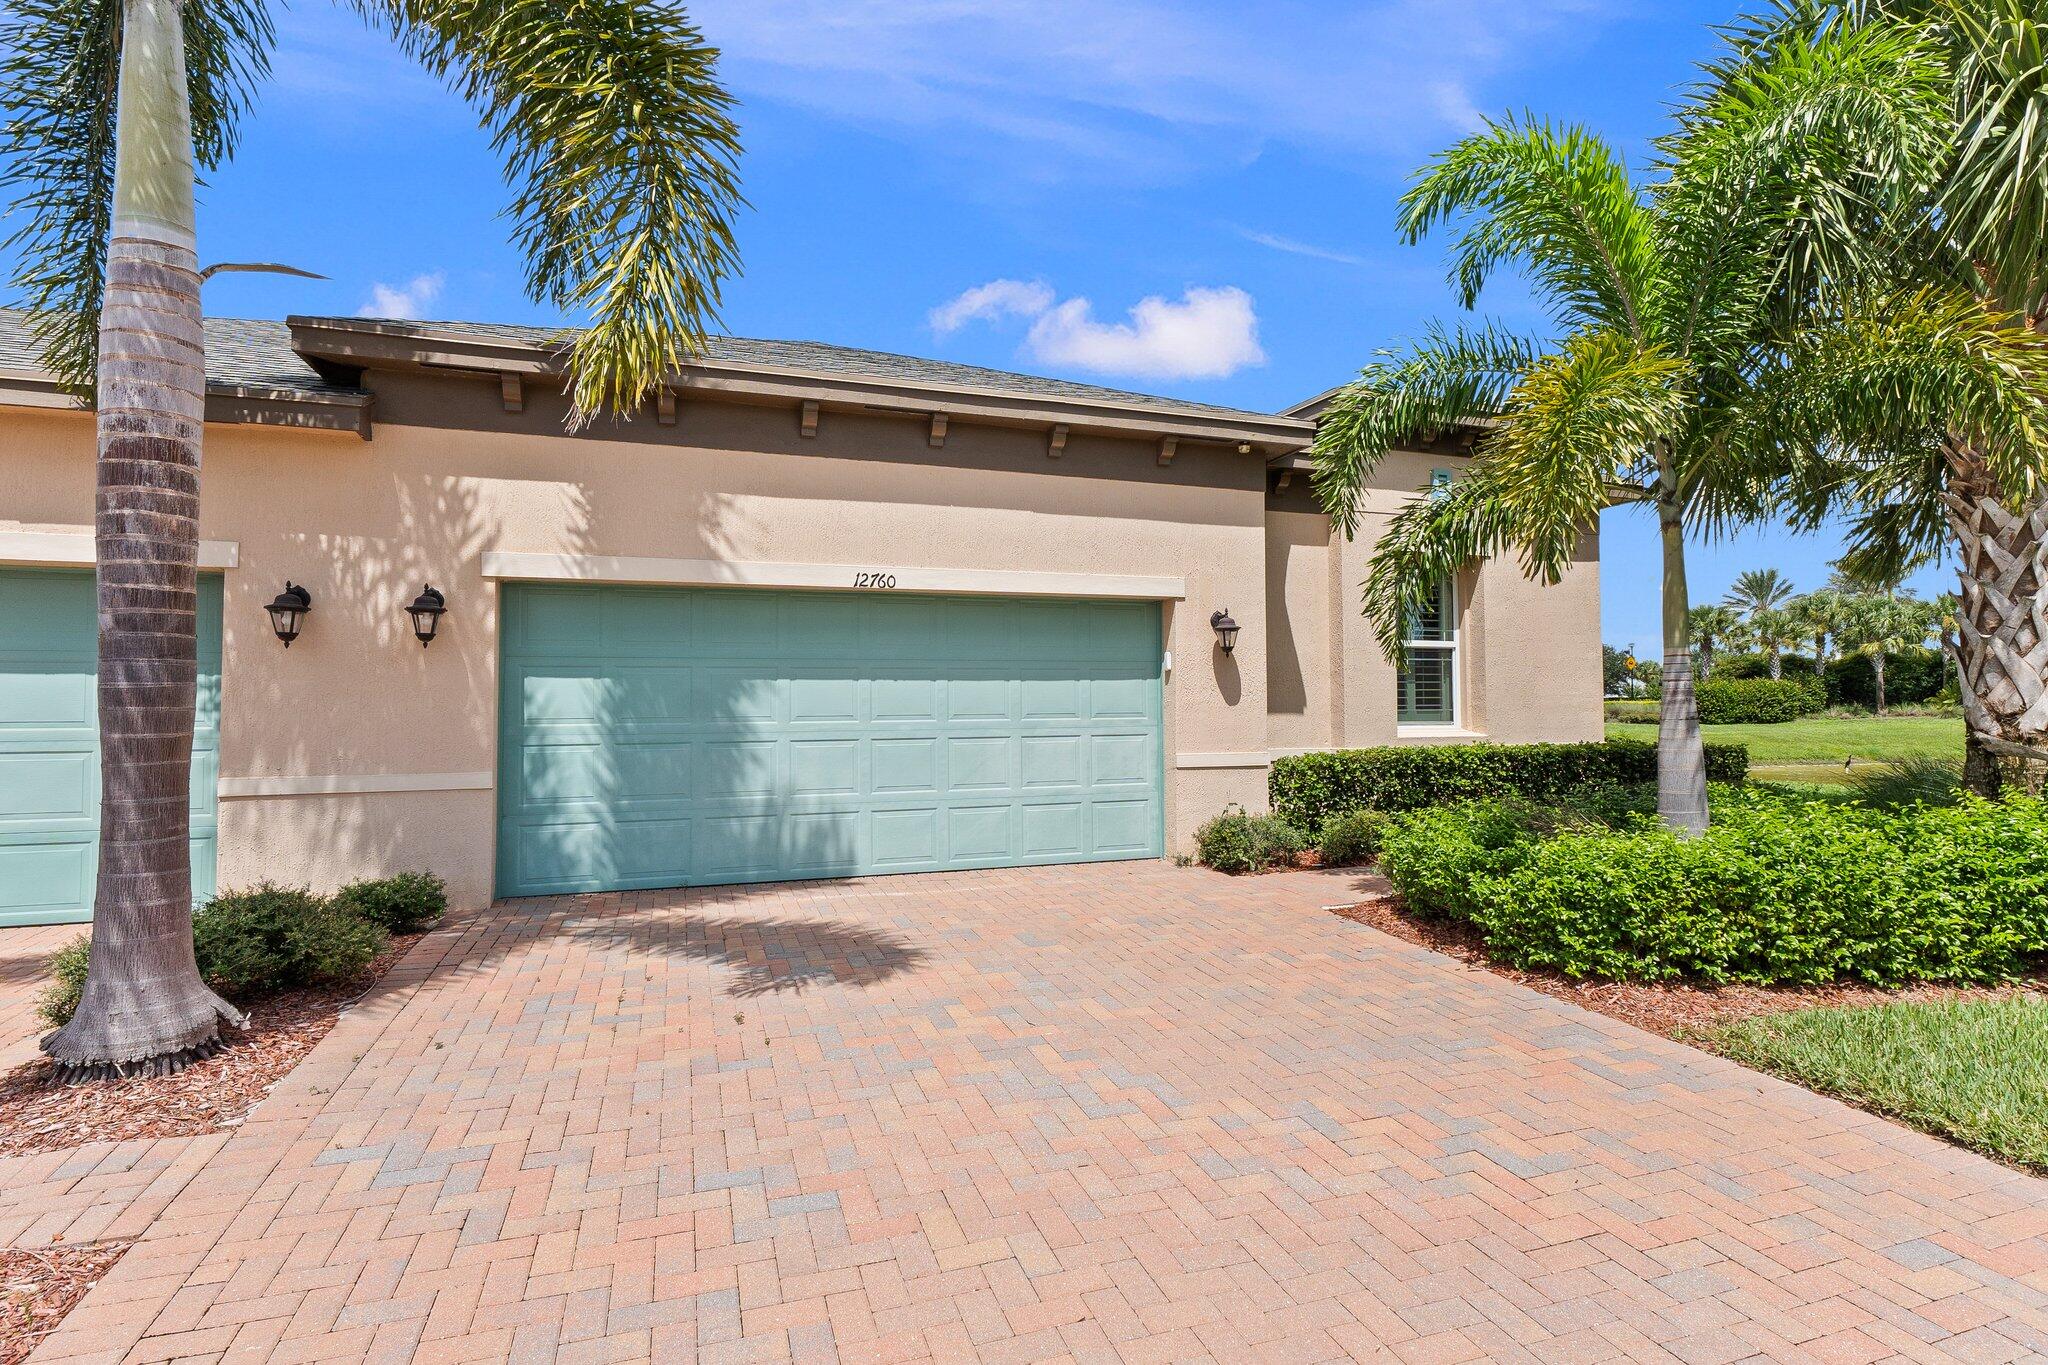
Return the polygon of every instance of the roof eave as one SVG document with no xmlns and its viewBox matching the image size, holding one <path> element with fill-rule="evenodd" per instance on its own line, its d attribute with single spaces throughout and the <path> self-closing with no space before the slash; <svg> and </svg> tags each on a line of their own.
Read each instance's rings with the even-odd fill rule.
<svg viewBox="0 0 2048 1365">
<path fill-rule="evenodd" d="M 205 420 L 210 423 L 260 425 L 298 429 L 349 432 L 366 441 L 372 436 L 374 395 L 367 393 L 316 394 L 264 385 L 208 383 L 205 395 Z M 79 412 L 90 411 L 89 405 L 63 385 L 45 375 L 21 371 L 0 371 L 0 406 Z"/>
<path fill-rule="evenodd" d="M 666 383 L 679 391 L 728 396 L 739 400 L 811 402 L 853 410 L 880 410 L 920 416 L 934 413 L 1004 425 L 1030 427 L 1064 425 L 1073 430 L 1238 445 L 1266 454 L 1303 449 L 1313 437 L 1313 423 L 1283 416 L 1232 415 L 1195 408 L 1131 404 L 997 389 L 701 360 L 685 366 Z M 348 319 L 289 317 L 294 348 L 306 356 L 349 364 L 566 378 L 567 367 L 562 351 L 534 344 L 492 340 Z"/>
</svg>

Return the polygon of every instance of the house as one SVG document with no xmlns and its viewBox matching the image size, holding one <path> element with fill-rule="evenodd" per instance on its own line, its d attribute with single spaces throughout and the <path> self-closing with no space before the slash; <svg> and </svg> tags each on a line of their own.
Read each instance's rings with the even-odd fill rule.
<svg viewBox="0 0 2048 1365">
<path fill-rule="evenodd" d="M 285 322 L 211 320 L 201 559 L 202 692 L 193 776 L 195 880 L 205 888 L 266 878 L 323 885 L 409 866 L 439 870 L 460 903 L 501 896 L 1167 855 L 1228 802 L 1260 807 L 1273 754 L 1389 742 L 1595 739 L 1601 731 L 1596 544 L 1559 586 L 1529 584 L 1512 563 L 1485 563 L 1444 586 L 1406 673 L 1396 674 L 1358 617 L 1356 595 L 1374 532 L 1401 503 L 1456 473 L 1470 449 L 1450 439 L 1391 454 L 1353 544 L 1333 535 L 1307 484 L 1314 403 L 1280 416 L 836 346 L 721 338 L 632 418 L 569 432 L 554 334 L 526 327 L 297 316 Z M 92 561 L 94 422 L 40 372 L 18 314 L 0 318 L 0 923 L 88 917 L 96 824 Z M 267 608 L 292 583 L 310 599 L 294 640 L 281 641 Z M 446 605 L 428 644 L 405 611 L 430 584 Z"/>
</svg>

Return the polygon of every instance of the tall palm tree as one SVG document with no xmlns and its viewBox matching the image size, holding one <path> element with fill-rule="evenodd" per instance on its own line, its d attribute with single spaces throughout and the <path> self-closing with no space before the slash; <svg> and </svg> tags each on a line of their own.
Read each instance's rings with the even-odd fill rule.
<svg viewBox="0 0 2048 1365">
<path fill-rule="evenodd" d="M 21 262 L 16 275 L 51 368 L 97 402 L 98 431 L 96 515 L 102 821 L 90 972 L 75 1019 L 43 1042 L 68 1077 L 175 1069 L 218 1046 L 220 1020 L 241 1017 L 200 982 L 193 957 L 187 799 L 196 681 L 196 560 L 205 364 L 193 206 L 196 175 L 227 160 L 254 87 L 267 75 L 273 33 L 267 0 L 14 0 L 0 24 L 0 66 L 8 115 L 0 133 L 0 178 L 23 225 L 9 242 Z M 536 298 L 591 318 L 571 345 L 576 416 L 631 407 L 701 343 L 723 280 L 736 268 L 737 133 L 710 49 L 681 10 L 665 0 L 352 0 L 355 9 L 472 102 L 505 158 L 515 193 L 511 214 Z"/>
<path fill-rule="evenodd" d="M 1762 516 L 1792 468 L 1772 421 L 1801 372 L 1790 342 L 1808 317 L 1841 317 L 1867 214 L 1925 179 L 1946 148 L 1947 74 L 1922 36 L 1894 29 L 1848 27 L 1741 52 L 1677 113 L 1677 129 L 1657 142 L 1656 183 L 1643 189 L 1598 137 L 1521 119 L 1495 123 L 1436 158 L 1402 201 L 1401 226 L 1411 242 L 1446 224 L 1454 226 L 1453 278 L 1464 306 L 1472 307 L 1494 267 L 1519 265 L 1551 309 L 1563 339 L 1550 346 L 1490 328 L 1437 329 L 1410 351 L 1372 364 L 1324 413 L 1315 445 L 1317 491 L 1341 529 L 1354 532 L 1360 495 L 1383 452 L 1418 431 L 1450 428 L 1481 413 L 1495 419 L 1470 473 L 1441 496 L 1414 500 L 1392 518 L 1371 561 L 1363 601 L 1385 651 L 1402 656 L 1402 621 L 1439 580 L 1473 558 L 1514 549 L 1528 575 L 1555 582 L 1573 558 L 1585 528 L 1617 499 L 1653 513 L 1661 535 L 1664 653 L 1658 774 L 1660 818 L 1684 832 L 1705 827 L 1707 796 L 1687 619 L 1686 539 Z M 1968 388 L 2015 340 L 1987 322 L 1969 335 L 1979 345 L 1922 353 L 1918 365 L 1943 390 Z M 1914 345 L 1943 320 L 1935 301 L 1908 295 L 1881 301 L 1859 335 Z"/>
<path fill-rule="evenodd" d="M 1802 634 L 1788 608 L 1765 608 L 1753 612 L 1743 623 L 1743 635 L 1747 642 L 1765 654 L 1771 679 L 1781 679 L 1783 675 L 1783 652 L 1801 642 Z"/>
<path fill-rule="evenodd" d="M 1791 581 L 1774 568 L 1745 571 L 1737 576 L 1723 600 L 1723 604 L 1737 611 L 1745 618 L 1753 618 L 1758 612 L 1781 608 L 1796 595 L 1796 589 Z"/>
<path fill-rule="evenodd" d="M 1987 796 L 2010 784 L 2038 792 L 2048 783 L 2048 617 L 2048 490 L 2027 447 L 2042 440 L 2040 412 L 2031 423 L 1974 420 L 1962 413 L 1922 412 L 1909 403 L 1890 426 L 1857 443 L 1844 457 L 1844 475 L 1808 492 L 1806 511 L 1815 520 L 1846 507 L 1855 511 L 1854 557 L 1893 567 L 1905 556 L 1945 548 L 1957 553 L 1960 590 L 1956 652 L 1968 738 L 1964 785 Z M 1938 46 L 1949 77 L 1951 122 L 1945 166 L 1895 212 L 1873 215 L 1867 225 L 1894 250 L 1889 268 L 1935 292 L 1968 301 L 1952 310 L 2048 335 L 2048 98 L 2048 2 L 2034 0 L 1787 0 L 1748 30 L 1758 53 L 1769 52 L 1793 32 L 1824 40 L 1858 26 L 1924 35 Z M 1912 380 L 1848 346 L 1840 357 L 1845 382 L 1813 400 L 1816 407 L 1849 407 L 1909 388 Z"/>
</svg>

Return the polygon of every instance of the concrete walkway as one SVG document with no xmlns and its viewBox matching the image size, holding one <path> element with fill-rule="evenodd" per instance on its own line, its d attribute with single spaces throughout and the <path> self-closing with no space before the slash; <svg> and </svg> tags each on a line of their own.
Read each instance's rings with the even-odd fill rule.
<svg viewBox="0 0 2048 1365">
<path fill-rule="evenodd" d="M 2048 1184 L 1324 914 L 1351 879 L 1311 873 L 1238 880 L 1146 863 L 504 904 L 432 936 L 218 1149 L 35 1360 L 1051 1359 L 1739 1359 L 2018 1358 L 2048 1349 Z"/>
</svg>

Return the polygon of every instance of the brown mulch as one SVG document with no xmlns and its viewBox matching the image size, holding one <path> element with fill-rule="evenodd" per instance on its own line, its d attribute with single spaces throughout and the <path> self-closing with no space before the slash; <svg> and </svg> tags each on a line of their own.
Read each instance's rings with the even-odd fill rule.
<svg viewBox="0 0 2048 1365">
<path fill-rule="evenodd" d="M 1553 972 L 1520 970 L 1490 959 L 1480 931 L 1466 922 L 1417 919 L 1402 911 L 1398 896 L 1384 892 L 1354 904 L 1330 907 L 1336 915 L 1444 954 L 1537 991 L 1690 1045 L 1701 1046 L 1704 1035 L 1718 1026 L 1753 1017 L 1816 1007 L 1848 1007 L 1896 1002 L 2008 994 L 2012 986 L 1961 987 L 1927 984 L 1892 989 L 1852 984 L 1768 987 L 1741 985 L 1662 984 L 1577 980 Z M 2048 990 L 2048 967 L 2020 985 Z"/>
<path fill-rule="evenodd" d="M 197 1135 L 237 1125 L 280 1079 L 296 1067 L 333 1026 L 343 1008 L 363 996 L 423 935 L 396 935 L 363 973 L 349 982 L 286 992 L 250 1007 L 248 1027 L 223 1029 L 224 1050 L 171 1076 L 62 1085 L 55 1082 L 53 1063 L 40 1057 L 0 1075 L 0 1157 L 43 1152 L 103 1141 Z"/>
<path fill-rule="evenodd" d="M 118 1261 L 131 1243 L 122 1241 L 90 1243 L 33 1250 L 0 1250 L 0 1365 L 15 1365 L 24 1360 L 100 1278 Z"/>
</svg>

